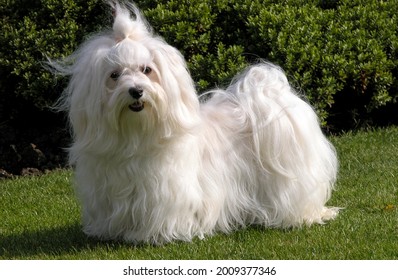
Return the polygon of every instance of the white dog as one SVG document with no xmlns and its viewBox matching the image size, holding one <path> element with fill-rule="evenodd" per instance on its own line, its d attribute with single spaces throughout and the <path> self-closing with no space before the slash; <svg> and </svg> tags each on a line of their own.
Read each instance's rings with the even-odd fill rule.
<svg viewBox="0 0 398 280">
<path fill-rule="evenodd" d="M 115 14 L 113 29 L 90 38 L 69 59 L 53 66 L 61 73 L 72 77 L 63 97 L 64 109 L 68 110 L 75 141 L 70 149 L 70 162 L 75 166 L 76 190 L 82 204 L 84 230 L 88 235 L 108 239 L 121 239 L 131 242 L 148 242 L 157 244 L 178 239 L 189 241 L 196 236 L 202 238 L 217 231 L 226 232 L 252 224 L 282 228 L 321 223 L 336 216 L 339 209 L 325 207 L 335 183 L 338 164 L 334 149 L 322 133 L 314 110 L 297 96 L 280 68 L 268 63 L 251 66 L 235 78 L 227 90 L 214 90 L 207 102 L 201 105 L 181 53 L 166 43 L 162 38 L 155 36 L 135 6 L 131 5 L 112 4 Z"/>
</svg>

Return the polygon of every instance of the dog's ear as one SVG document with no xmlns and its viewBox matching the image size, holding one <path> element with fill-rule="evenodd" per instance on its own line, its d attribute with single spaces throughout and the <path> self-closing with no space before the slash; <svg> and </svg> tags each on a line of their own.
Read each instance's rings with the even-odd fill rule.
<svg viewBox="0 0 398 280">
<path fill-rule="evenodd" d="M 160 83 L 166 94 L 169 108 L 168 117 L 170 117 L 183 128 L 189 129 L 197 124 L 199 113 L 199 103 L 194 86 L 194 84 L 188 71 L 184 58 L 178 50 L 164 42 L 161 38 L 155 38 L 154 43 L 150 44 L 154 63 L 157 65 L 160 76 Z"/>
</svg>

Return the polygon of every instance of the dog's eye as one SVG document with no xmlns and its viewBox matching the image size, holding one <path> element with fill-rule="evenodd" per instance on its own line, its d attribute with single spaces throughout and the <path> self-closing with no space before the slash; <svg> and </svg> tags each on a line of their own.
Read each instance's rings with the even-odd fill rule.
<svg viewBox="0 0 398 280">
<path fill-rule="evenodd" d="M 143 74 L 147 75 L 151 73 L 152 71 L 152 69 L 150 67 L 146 66 L 144 68 L 143 66 L 141 70 Z"/>
<path fill-rule="evenodd" d="M 117 71 L 113 72 L 112 72 L 110 76 L 110 78 L 114 80 L 115 81 L 117 81 L 121 75 L 121 72 Z"/>
</svg>

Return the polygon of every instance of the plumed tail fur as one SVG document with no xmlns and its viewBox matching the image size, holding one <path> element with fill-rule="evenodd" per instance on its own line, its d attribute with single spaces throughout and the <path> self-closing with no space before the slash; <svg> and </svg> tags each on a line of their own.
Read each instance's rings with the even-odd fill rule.
<svg viewBox="0 0 398 280">
<path fill-rule="evenodd" d="M 246 144 L 244 154 L 251 153 L 252 158 L 247 162 L 254 162 L 253 166 L 246 166 L 247 169 L 255 169 L 256 173 L 248 176 L 257 178 L 252 182 L 257 185 L 256 195 L 251 196 L 251 201 L 256 201 L 260 216 L 255 219 L 257 223 L 264 224 L 268 226 L 285 227 L 298 226 L 302 224 L 322 223 L 327 220 L 334 218 L 338 212 L 337 208 L 325 208 L 325 204 L 329 199 L 335 183 L 338 167 L 338 163 L 335 149 L 322 133 L 317 117 L 313 109 L 305 102 L 299 98 L 289 84 L 285 75 L 280 68 L 269 63 L 262 63 L 250 67 L 235 78 L 231 85 L 224 91 L 218 90 L 203 108 L 212 121 L 216 110 L 219 119 L 224 121 L 224 134 L 230 134 L 231 147 L 242 145 L 242 138 Z M 235 121 L 228 125 L 228 119 Z"/>
</svg>

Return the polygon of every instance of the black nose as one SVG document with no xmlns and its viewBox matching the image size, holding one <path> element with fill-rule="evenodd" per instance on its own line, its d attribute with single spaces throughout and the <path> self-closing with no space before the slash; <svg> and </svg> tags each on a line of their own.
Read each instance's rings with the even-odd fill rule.
<svg viewBox="0 0 398 280">
<path fill-rule="evenodd" d="M 138 99 L 142 97 L 143 93 L 143 90 L 141 88 L 133 87 L 131 89 L 130 87 L 128 93 L 129 91 L 130 96 L 138 100 Z"/>
</svg>

